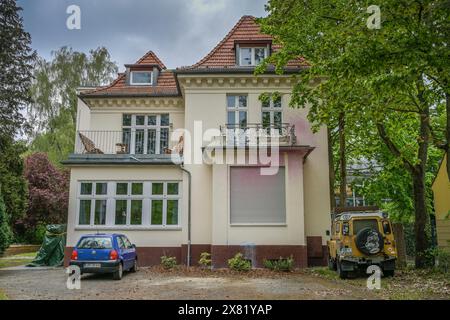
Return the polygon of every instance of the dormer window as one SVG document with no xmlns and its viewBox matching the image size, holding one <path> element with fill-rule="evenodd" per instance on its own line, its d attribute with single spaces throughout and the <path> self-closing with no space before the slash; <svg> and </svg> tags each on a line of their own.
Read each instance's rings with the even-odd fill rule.
<svg viewBox="0 0 450 320">
<path fill-rule="evenodd" d="M 151 71 L 131 71 L 131 75 L 130 84 L 133 85 L 152 85 L 153 77 L 153 72 Z"/>
<path fill-rule="evenodd" d="M 268 55 L 268 52 L 267 47 L 240 47 L 239 50 L 239 65 L 242 66 L 256 66 L 260 64 Z"/>
</svg>

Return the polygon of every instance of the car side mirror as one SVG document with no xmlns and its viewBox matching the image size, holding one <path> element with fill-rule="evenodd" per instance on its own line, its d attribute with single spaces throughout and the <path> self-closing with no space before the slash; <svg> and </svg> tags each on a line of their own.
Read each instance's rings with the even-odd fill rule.
<svg viewBox="0 0 450 320">
<path fill-rule="evenodd" d="M 136 249 L 136 245 L 135 244 L 131 244 L 131 248 Z"/>
</svg>

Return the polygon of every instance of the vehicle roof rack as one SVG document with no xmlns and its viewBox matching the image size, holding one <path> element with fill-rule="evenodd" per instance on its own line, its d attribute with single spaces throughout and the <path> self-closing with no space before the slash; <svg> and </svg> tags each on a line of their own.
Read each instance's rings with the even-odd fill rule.
<svg viewBox="0 0 450 320">
<path fill-rule="evenodd" d="M 380 211 L 380 208 L 377 206 L 357 206 L 353 207 L 335 207 L 331 214 L 333 220 L 345 213 L 350 213 L 354 212 L 363 213 L 372 213 L 375 211 Z"/>
</svg>

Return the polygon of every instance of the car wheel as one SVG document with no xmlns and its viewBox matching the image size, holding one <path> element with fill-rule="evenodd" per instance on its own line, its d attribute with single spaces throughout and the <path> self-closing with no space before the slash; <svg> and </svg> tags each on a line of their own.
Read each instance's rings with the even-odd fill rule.
<svg viewBox="0 0 450 320">
<path fill-rule="evenodd" d="M 346 271 L 344 271 L 343 272 L 341 263 L 338 258 L 337 261 L 337 272 L 340 278 L 342 279 L 346 279 L 348 276 L 348 272 Z"/>
<path fill-rule="evenodd" d="M 330 255 L 328 255 L 328 265 L 329 269 L 335 271 L 336 269 L 336 263 L 335 263 Z"/>
<path fill-rule="evenodd" d="M 138 261 L 136 258 L 134 261 L 133 267 L 129 270 L 132 272 L 133 272 L 133 273 L 138 271 Z"/>
<path fill-rule="evenodd" d="M 116 280 L 121 280 L 123 275 L 123 268 L 122 263 L 119 263 L 119 266 L 117 271 L 113 273 L 113 279 Z"/>
<path fill-rule="evenodd" d="M 395 273 L 395 270 L 383 270 L 383 275 L 386 277 L 393 277 Z"/>
</svg>

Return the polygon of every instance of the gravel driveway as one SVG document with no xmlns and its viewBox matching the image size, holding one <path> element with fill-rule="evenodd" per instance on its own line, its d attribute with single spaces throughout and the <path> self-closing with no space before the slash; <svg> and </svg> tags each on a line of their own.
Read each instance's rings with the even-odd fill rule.
<svg viewBox="0 0 450 320">
<path fill-rule="evenodd" d="M 42 270 L 0 270 L 0 289 L 11 299 L 178 299 L 372 299 L 376 297 L 366 289 L 343 285 L 332 280 L 322 279 L 300 272 L 288 274 L 278 274 L 256 271 L 244 275 L 240 274 L 231 274 L 225 271 L 180 270 L 176 271 L 165 271 L 153 268 L 142 268 L 136 273 L 126 273 L 121 281 L 113 281 L 110 275 L 82 275 L 81 290 L 67 290 L 66 285 L 67 276 L 62 268 Z"/>
</svg>

